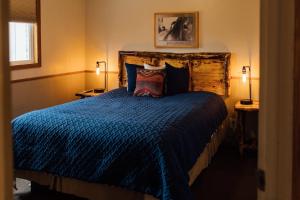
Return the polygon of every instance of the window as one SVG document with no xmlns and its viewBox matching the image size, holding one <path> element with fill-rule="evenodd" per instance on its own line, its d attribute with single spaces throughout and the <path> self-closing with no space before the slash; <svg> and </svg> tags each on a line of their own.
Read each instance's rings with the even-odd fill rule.
<svg viewBox="0 0 300 200">
<path fill-rule="evenodd" d="M 9 23 L 10 49 L 10 62 L 12 66 L 15 65 L 34 64 L 36 60 L 35 57 L 35 52 L 36 48 L 35 45 L 35 41 L 36 35 L 34 26 L 36 26 L 32 23 L 25 23 L 11 22 Z"/>
<path fill-rule="evenodd" d="M 10 8 L 9 13 L 10 17 L 9 22 L 9 42 L 10 64 L 13 70 L 37 67 L 41 67 L 41 41 L 40 10 L 40 0 L 10 0 Z"/>
</svg>

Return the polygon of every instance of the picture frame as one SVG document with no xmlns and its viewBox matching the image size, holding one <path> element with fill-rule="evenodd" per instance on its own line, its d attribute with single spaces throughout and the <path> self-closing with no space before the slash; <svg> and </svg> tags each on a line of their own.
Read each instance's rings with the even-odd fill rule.
<svg viewBox="0 0 300 200">
<path fill-rule="evenodd" d="M 155 21 L 154 26 L 154 44 L 155 48 L 199 48 L 199 12 L 177 12 L 175 13 L 155 13 L 154 17 Z"/>
</svg>

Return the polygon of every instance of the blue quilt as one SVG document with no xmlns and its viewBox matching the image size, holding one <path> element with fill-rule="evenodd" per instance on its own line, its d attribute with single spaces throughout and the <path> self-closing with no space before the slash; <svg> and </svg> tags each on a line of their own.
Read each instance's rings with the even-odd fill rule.
<svg viewBox="0 0 300 200">
<path fill-rule="evenodd" d="M 193 199 L 188 183 L 189 179 L 188 172 L 192 167 L 210 139 L 213 132 L 222 122 L 226 118 L 227 112 L 223 99 L 213 93 L 201 92 L 188 93 L 160 98 L 140 97 L 134 97 L 127 94 L 126 89 L 121 88 L 96 97 L 88 98 L 41 110 L 34 111 L 18 117 L 12 121 L 14 144 L 14 158 L 16 169 L 44 172 L 59 176 L 68 177 L 90 182 L 119 186 L 127 189 L 150 194 L 162 200 Z"/>
</svg>

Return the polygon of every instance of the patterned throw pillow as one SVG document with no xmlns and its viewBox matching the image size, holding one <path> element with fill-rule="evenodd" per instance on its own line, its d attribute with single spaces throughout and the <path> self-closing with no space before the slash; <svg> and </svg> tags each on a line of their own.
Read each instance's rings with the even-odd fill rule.
<svg viewBox="0 0 300 200">
<path fill-rule="evenodd" d="M 163 96 L 164 86 L 165 73 L 164 70 L 137 70 L 136 88 L 134 92 L 134 96 L 146 96 L 159 97 Z"/>
</svg>

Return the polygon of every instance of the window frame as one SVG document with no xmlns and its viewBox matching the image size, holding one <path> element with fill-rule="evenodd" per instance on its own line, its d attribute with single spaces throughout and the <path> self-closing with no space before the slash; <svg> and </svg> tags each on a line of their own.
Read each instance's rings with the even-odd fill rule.
<svg viewBox="0 0 300 200">
<path fill-rule="evenodd" d="M 36 0 L 36 13 L 37 17 L 36 24 L 36 34 L 37 32 L 36 38 L 36 42 L 35 47 L 37 52 L 33 52 L 36 54 L 37 58 L 35 62 L 36 63 L 33 63 L 27 64 L 22 61 L 18 63 L 18 61 L 13 62 L 13 64 L 10 63 L 10 69 L 13 70 L 20 70 L 33 68 L 37 68 L 41 67 L 42 58 L 41 57 L 41 11 L 40 0 Z"/>
<path fill-rule="evenodd" d="M 37 50 L 35 44 L 36 46 L 36 36 L 37 38 L 36 31 L 36 25 L 31 23 L 24 23 L 30 26 L 29 34 L 30 36 L 29 40 L 30 46 L 30 53 L 29 51 L 30 60 L 21 60 L 11 61 L 10 59 L 10 65 L 13 66 L 19 65 L 34 64 L 36 62 L 36 58 L 35 51 Z M 8 22 L 11 23 L 19 23 L 17 22 Z M 9 28 L 11 28 L 11 25 L 9 25 Z M 9 35 L 11 36 L 10 33 Z"/>
</svg>

